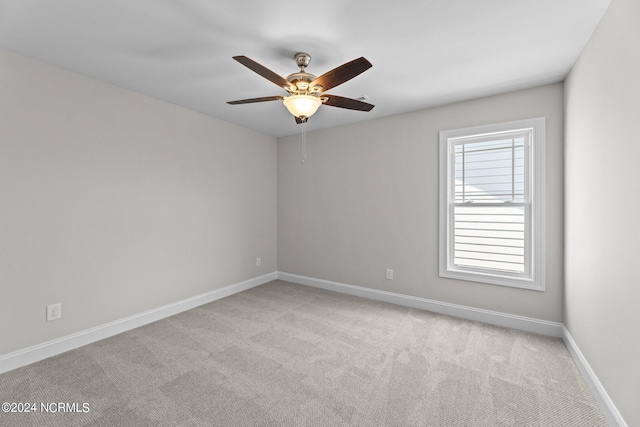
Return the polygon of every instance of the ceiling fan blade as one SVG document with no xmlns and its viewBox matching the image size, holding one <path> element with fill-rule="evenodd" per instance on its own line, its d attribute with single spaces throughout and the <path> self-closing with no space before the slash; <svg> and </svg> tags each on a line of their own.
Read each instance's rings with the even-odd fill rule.
<svg viewBox="0 0 640 427">
<path fill-rule="evenodd" d="M 268 97 L 264 97 L 247 99 L 232 101 L 226 102 L 229 104 L 234 105 L 252 103 L 262 102 L 269 101 L 282 100 L 285 98 L 282 96 L 270 96 Z"/>
<path fill-rule="evenodd" d="M 292 84 L 284 78 L 260 64 L 245 56 L 235 56 L 232 58 L 253 71 L 258 74 L 282 88 L 295 90 Z"/>
<path fill-rule="evenodd" d="M 327 98 L 323 105 L 325 105 L 342 108 L 361 111 L 369 111 L 374 108 L 374 105 L 355 99 L 349 98 L 333 95 L 327 94 L 323 94 L 321 98 Z"/>
<path fill-rule="evenodd" d="M 312 88 L 318 85 L 322 87 L 322 92 L 327 91 L 351 79 L 372 67 L 372 64 L 367 60 L 363 56 L 342 65 L 322 75 L 310 83 L 309 87 Z"/>
</svg>

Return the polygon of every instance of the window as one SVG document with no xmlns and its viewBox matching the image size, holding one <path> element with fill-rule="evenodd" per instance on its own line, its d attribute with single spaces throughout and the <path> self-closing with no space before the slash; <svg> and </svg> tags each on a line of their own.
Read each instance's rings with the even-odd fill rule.
<svg viewBox="0 0 640 427">
<path fill-rule="evenodd" d="M 440 276 L 544 291 L 544 152 L 545 118 L 535 118 L 526 120 L 440 132 Z"/>
</svg>

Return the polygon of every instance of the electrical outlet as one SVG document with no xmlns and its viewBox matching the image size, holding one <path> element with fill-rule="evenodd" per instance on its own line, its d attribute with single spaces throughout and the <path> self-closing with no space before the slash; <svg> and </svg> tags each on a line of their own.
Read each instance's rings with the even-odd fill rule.
<svg viewBox="0 0 640 427">
<path fill-rule="evenodd" d="M 256 259 L 256 267 L 262 266 L 261 265 L 261 259 L 262 258 L 258 257 Z"/>
<path fill-rule="evenodd" d="M 386 269 L 386 279 L 389 280 L 393 280 L 393 270 L 391 269 Z"/>
<path fill-rule="evenodd" d="M 47 317 L 46 318 L 47 322 L 55 320 L 60 319 L 62 315 L 61 312 L 61 303 L 57 303 L 57 304 L 48 305 L 46 308 Z"/>
</svg>

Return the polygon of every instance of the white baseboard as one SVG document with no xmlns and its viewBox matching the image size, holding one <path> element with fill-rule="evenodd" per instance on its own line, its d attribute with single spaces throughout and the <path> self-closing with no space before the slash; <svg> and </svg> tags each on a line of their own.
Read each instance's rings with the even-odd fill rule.
<svg viewBox="0 0 640 427">
<path fill-rule="evenodd" d="M 283 280 L 295 283 L 386 302 L 466 319 L 561 338 L 590 389 L 610 425 L 612 426 L 627 427 L 627 425 L 577 346 L 564 324 L 470 307 L 368 288 L 288 273 L 282 272 L 277 272 L 277 278 Z"/>
<path fill-rule="evenodd" d="M 277 272 L 278 279 L 300 284 L 367 298 L 452 316 L 499 326 L 506 327 L 561 338 L 563 334 L 563 325 L 559 323 L 520 316 L 449 303 L 357 286 L 283 272 Z"/>
<path fill-rule="evenodd" d="M 563 324 L 563 334 L 562 339 L 576 365 L 580 371 L 587 384 L 608 421 L 611 426 L 627 427 L 628 426 L 619 412 L 603 386 L 592 369 L 571 335 Z"/>
<path fill-rule="evenodd" d="M 109 337 L 147 324 L 214 301 L 263 284 L 276 279 L 277 273 L 273 272 L 264 275 L 218 289 L 134 315 L 37 345 L 0 356 L 0 374 L 56 355 Z"/>
</svg>

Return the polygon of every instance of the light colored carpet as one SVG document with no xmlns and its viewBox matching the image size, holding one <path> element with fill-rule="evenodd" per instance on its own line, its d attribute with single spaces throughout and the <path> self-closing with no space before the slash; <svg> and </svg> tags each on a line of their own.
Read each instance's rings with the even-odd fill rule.
<svg viewBox="0 0 640 427">
<path fill-rule="evenodd" d="M 607 423 L 560 339 L 497 327 L 279 281 L 273 282 L 58 356 L 0 375 L 0 402 L 55 402 L 89 404 L 89 413 L 0 413 L 0 425 L 9 426 L 376 426 L 603 426 Z"/>
</svg>

